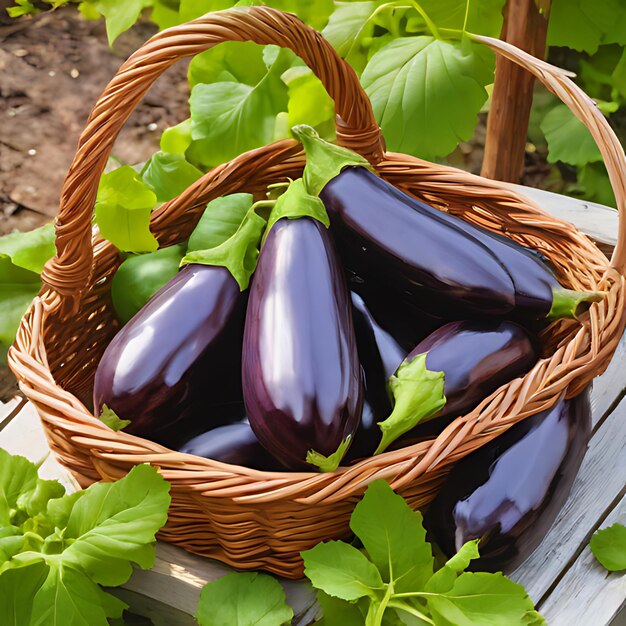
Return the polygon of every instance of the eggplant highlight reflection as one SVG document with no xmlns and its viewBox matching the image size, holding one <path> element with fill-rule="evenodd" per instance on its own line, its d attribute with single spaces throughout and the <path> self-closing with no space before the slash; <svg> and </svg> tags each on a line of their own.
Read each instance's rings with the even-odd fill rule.
<svg viewBox="0 0 626 626">
<path fill-rule="evenodd" d="M 241 354 L 247 293 L 240 291 L 238 284 L 228 270 L 222 267 L 192 264 L 186 266 L 149 300 L 147 304 L 118 332 L 107 348 L 97 368 L 94 385 L 94 414 L 99 415 L 105 404 L 120 417 L 131 421 L 125 432 L 148 438 L 161 444 L 176 447 L 180 442 L 208 429 L 245 417 L 241 379 Z"/>
<path fill-rule="evenodd" d="M 310 449 L 327 459 L 343 445 L 348 445 L 358 426 L 362 403 L 362 382 L 348 294 L 343 274 L 328 231 L 317 220 L 304 217 L 299 219 L 279 219 L 266 235 L 252 282 L 245 326 L 243 350 L 243 387 L 248 419 L 260 443 L 288 469 L 312 469 L 306 460 Z M 318 458 L 320 468 L 328 471 L 336 468 L 334 459 L 328 467 Z"/>
<path fill-rule="evenodd" d="M 479 539 L 480 558 L 471 562 L 470 569 L 485 571 L 511 571 L 530 555 L 546 535 L 568 496 L 588 445 L 591 429 L 591 412 L 588 392 L 584 393 L 570 400 L 560 399 L 554 407 L 525 419 L 463 459 L 454 467 L 426 514 L 425 523 L 427 529 L 446 555 L 451 556 L 468 540 Z"/>
</svg>

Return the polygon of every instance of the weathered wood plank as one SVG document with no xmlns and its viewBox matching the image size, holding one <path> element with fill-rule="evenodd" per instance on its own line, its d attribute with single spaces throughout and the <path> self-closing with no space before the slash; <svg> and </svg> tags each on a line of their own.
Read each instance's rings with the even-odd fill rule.
<svg viewBox="0 0 626 626">
<path fill-rule="evenodd" d="M 147 597 L 157 599 L 168 598 L 168 604 L 188 614 L 195 614 L 201 588 L 208 582 L 219 578 L 233 570 L 229 567 L 214 561 L 193 555 L 180 548 L 158 541 L 157 548 L 157 559 L 151 571 L 136 570 L 131 579 L 123 587 L 139 593 Z M 296 618 L 294 624 L 308 625 L 317 611 L 314 607 L 315 595 L 311 586 L 303 582 L 279 580 L 285 589 L 288 603 L 293 607 Z"/>
<path fill-rule="evenodd" d="M 551 626 L 569 626 L 599 624 L 610 624 L 623 609 L 626 604 L 626 574 L 608 572 L 598 563 L 587 544 L 581 553 L 554 589 L 538 608 Z M 623 498 L 601 525 L 603 528 L 616 523 L 626 524 L 626 498 Z"/>
<path fill-rule="evenodd" d="M 626 456 L 623 452 L 626 445 L 626 400 L 623 400 L 615 410 L 602 424 L 594 435 L 569 498 L 549 532 L 535 551 L 510 577 L 523 584 L 534 602 L 540 601 L 579 551 L 580 546 L 588 540 L 588 536 L 606 514 L 611 505 L 622 491 L 626 482 Z"/>
<path fill-rule="evenodd" d="M 594 427 L 601 420 L 612 407 L 616 406 L 619 401 L 623 398 L 626 392 L 626 368 L 623 363 L 626 363 L 626 334 L 624 334 L 608 367 L 602 376 L 597 377 L 593 382 L 593 386 L 590 396 L 592 411 L 592 419 Z"/>
</svg>

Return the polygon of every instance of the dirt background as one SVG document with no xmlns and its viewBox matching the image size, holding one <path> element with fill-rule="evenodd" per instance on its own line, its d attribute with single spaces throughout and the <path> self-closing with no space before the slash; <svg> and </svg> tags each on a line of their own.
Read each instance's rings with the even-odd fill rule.
<svg viewBox="0 0 626 626">
<path fill-rule="evenodd" d="M 125 59 L 156 31 L 156 26 L 141 22 L 119 38 L 111 50 L 108 45 L 103 21 L 85 21 L 74 6 L 17 20 L 8 17 L 5 10 L 12 0 L 0 0 L 0 236 L 16 230 L 28 230 L 52 221 L 57 211 L 63 181 L 74 155 L 80 134 L 99 95 Z M 132 163 L 144 161 L 157 149 L 162 130 L 188 117 L 188 88 L 185 63 L 179 63 L 158 80 L 126 124 L 115 144 L 113 155 L 123 161 Z M 0 364 L 0 401 L 9 399 L 15 392 L 14 382 L 7 368 Z"/>
</svg>

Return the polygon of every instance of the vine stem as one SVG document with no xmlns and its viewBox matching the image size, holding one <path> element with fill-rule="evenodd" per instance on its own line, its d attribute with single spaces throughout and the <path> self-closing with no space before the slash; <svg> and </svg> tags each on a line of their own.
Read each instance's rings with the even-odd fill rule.
<svg viewBox="0 0 626 626">
<path fill-rule="evenodd" d="M 387 606 L 391 608 L 395 608 L 406 612 L 434 626 L 435 622 L 429 617 L 410 605 L 404 602 L 397 602 L 392 599 L 389 602 Z M 398 595 L 393 597 L 399 597 Z"/>
</svg>

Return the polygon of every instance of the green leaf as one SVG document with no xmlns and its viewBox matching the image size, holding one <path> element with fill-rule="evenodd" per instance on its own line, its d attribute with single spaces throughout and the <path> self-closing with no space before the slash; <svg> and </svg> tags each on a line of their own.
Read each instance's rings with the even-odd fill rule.
<svg viewBox="0 0 626 626">
<path fill-rule="evenodd" d="M 306 24 L 317 30 L 321 30 L 326 24 L 330 15 L 334 9 L 334 5 L 333 0 L 272 0 L 272 2 L 267 2 L 267 5 L 287 12 L 294 13 Z"/>
<path fill-rule="evenodd" d="M 525 615 L 534 610 L 533 604 L 523 587 L 506 578 L 500 573 L 495 574 L 479 573 L 464 573 L 459 576 L 451 590 L 443 594 L 424 597 L 436 624 L 460 626 L 476 626 L 480 625 L 499 626 L 511 626 L 524 623 Z"/>
<path fill-rule="evenodd" d="M 443 593 L 452 589 L 457 578 L 469 565 L 471 560 L 479 558 L 478 544 L 479 540 L 466 542 L 457 553 L 446 562 L 442 568 L 435 572 L 425 586 L 426 592 Z"/>
<path fill-rule="evenodd" d="M 15 18 L 19 17 L 23 15 L 32 14 L 36 14 L 41 11 L 33 5 L 29 0 L 15 0 L 15 5 L 10 7 L 6 8 L 8 14 L 11 18 Z"/>
<path fill-rule="evenodd" d="M 256 86 L 230 82 L 221 82 L 210 84 L 198 84 L 193 88 L 190 99 L 192 137 L 194 141 L 189 149 L 188 155 L 192 160 L 211 166 L 225 162 L 246 151 L 265 145 L 274 139 L 275 118 L 279 112 L 287 110 L 288 100 L 287 87 L 279 77 L 290 64 L 294 54 L 281 49 L 276 60 Z"/>
<path fill-rule="evenodd" d="M 160 31 L 171 27 L 180 24 L 181 22 L 178 10 L 171 7 L 169 2 L 161 0 L 153 0 L 153 9 L 150 18 L 159 28 Z"/>
<path fill-rule="evenodd" d="M 48 260 L 55 254 L 55 234 L 53 225 L 49 224 L 28 232 L 16 232 L 0 237 L 0 255 L 5 255 L 9 257 L 14 265 L 39 274 Z"/>
<path fill-rule="evenodd" d="M 381 441 L 374 454 L 380 454 L 396 439 L 413 428 L 422 421 L 437 414 L 446 405 L 446 398 L 444 392 L 444 382 L 445 376 L 443 371 L 432 371 L 427 369 L 426 364 L 427 353 L 416 356 L 410 361 L 403 361 L 388 382 L 388 387 L 393 400 L 393 410 L 390 416 L 378 424 L 382 432 Z"/>
<path fill-rule="evenodd" d="M 363 626 L 364 620 L 364 616 L 357 604 L 348 602 L 331 596 L 319 590 L 317 596 L 318 602 L 322 609 L 323 617 L 320 621 L 316 622 L 316 626 Z"/>
<path fill-rule="evenodd" d="M 196 617 L 200 626 L 280 626 L 292 622 L 293 610 L 286 603 L 284 590 L 278 582 L 269 575 L 258 573 L 237 573 L 233 572 L 215 581 L 207 583 L 201 591 Z"/>
<path fill-rule="evenodd" d="M 154 191 L 158 202 L 165 202 L 178 196 L 203 175 L 201 171 L 185 160 L 183 154 L 172 154 L 159 151 L 150 158 L 144 167 L 141 174 L 143 181 Z"/>
<path fill-rule="evenodd" d="M 349 434 L 344 440 L 342 440 L 335 451 L 327 456 L 320 453 L 311 448 L 307 453 L 306 458 L 306 462 L 317 467 L 322 472 L 332 472 L 336 471 L 344 457 L 351 443 L 352 438 Z"/>
<path fill-rule="evenodd" d="M 0 360 L 4 360 L 7 348 L 13 342 L 20 320 L 41 288 L 41 281 L 38 274 L 15 266 L 7 255 L 0 254 Z"/>
<path fill-rule="evenodd" d="M 253 204 L 253 194 L 239 193 L 217 198 L 208 203 L 206 208 L 190 237 L 187 248 L 188 252 L 216 247 L 225 242 L 236 233 Z"/>
<path fill-rule="evenodd" d="M 53 624 L 79 626 L 108 626 L 107 617 L 120 618 L 127 605 L 104 591 L 87 576 L 79 570 L 65 565 L 58 559 L 50 559 L 48 575 L 32 600 L 32 623 L 44 625 Z M 25 568 L 17 571 L 26 572 L 31 568 Z"/>
<path fill-rule="evenodd" d="M 219 82 L 236 82 L 254 86 L 265 76 L 267 69 L 263 59 L 263 53 L 264 47 L 252 42 L 224 42 L 194 57 L 190 64 L 188 74 L 190 88 L 202 83 L 208 84 Z"/>
<path fill-rule="evenodd" d="M 163 152 L 174 154 L 184 154 L 187 149 L 190 145 L 192 141 L 191 134 L 191 119 L 189 118 L 177 125 L 165 129 L 161 136 L 160 143 L 160 147 Z"/>
<path fill-rule="evenodd" d="M 113 278 L 111 285 L 111 296 L 117 316 L 121 323 L 125 324 L 141 310 L 152 296 L 178 273 L 181 261 L 185 253 L 185 246 L 181 244 L 163 248 L 151 253 L 129 257 L 120 265 Z"/>
<path fill-rule="evenodd" d="M 385 583 L 393 579 L 395 593 L 415 591 L 422 588 L 433 574 L 433 559 L 430 546 L 426 541 L 426 534 L 422 524 L 422 515 L 418 512 L 413 512 L 401 496 L 397 495 L 384 480 L 377 480 L 369 485 L 362 500 L 356 506 L 351 517 L 350 526 L 352 530 L 362 542 L 370 558 L 378 568 Z"/>
<path fill-rule="evenodd" d="M 102 408 L 102 411 L 99 418 L 102 422 L 110 428 L 115 431 L 119 431 L 127 426 L 131 423 L 131 420 L 123 420 L 111 409 L 105 404 Z"/>
<path fill-rule="evenodd" d="M 119 35 L 127 30 L 135 24 L 144 8 L 152 4 L 152 0 L 124 0 L 124 2 L 119 2 L 119 0 L 98 0 L 92 4 L 98 12 L 105 17 L 107 35 L 110 46 L 112 45 Z"/>
<path fill-rule="evenodd" d="M 42 561 L 25 568 L 11 569 L 0 573 L 0 623 L 4 626 L 30 626 L 33 606 L 33 599 L 46 579 L 48 568 Z M 38 622 L 43 626 L 45 622 Z"/>
<path fill-rule="evenodd" d="M 23 456 L 9 454 L 6 450 L 0 448 L 0 527 L 20 524 L 24 521 L 25 515 L 34 516 L 46 510 L 49 499 L 58 498 L 65 493 L 65 489 L 57 481 L 43 480 L 38 477 L 36 466 Z"/>
<path fill-rule="evenodd" d="M 368 560 L 366 556 L 353 546 L 340 541 L 329 541 L 318 545 L 311 549 L 301 553 L 304 561 L 306 575 L 314 586 L 331 596 L 350 601 L 356 600 L 362 597 L 369 596 L 373 598 L 377 597 L 376 591 L 381 591 L 384 587 L 380 574 L 373 563 Z"/>
<path fill-rule="evenodd" d="M 589 131 L 581 121 L 576 118 L 566 105 L 560 103 L 547 113 L 540 125 L 548 144 L 548 162 L 553 163 L 560 161 L 573 165 L 583 166 L 587 163 L 602 160 L 601 153 Z"/>
<path fill-rule="evenodd" d="M 95 209 L 96 221 L 103 236 L 116 246 L 120 250 L 128 252 L 150 252 L 158 249 L 158 242 L 149 230 L 150 214 L 157 201 L 156 195 L 130 166 L 123 166 L 101 177 Z"/>
<path fill-rule="evenodd" d="M 201 250 L 188 251 L 180 264 L 186 264 L 195 263 L 225 267 L 229 270 L 239 285 L 242 291 L 246 289 L 257 264 L 261 239 L 266 226 L 266 220 L 255 212 L 258 206 L 266 203 L 257 203 L 251 207 L 235 233 L 228 239 L 215 247 Z"/>
<path fill-rule="evenodd" d="M 287 86 L 289 95 L 288 110 L 288 122 L 290 127 L 305 123 L 315 127 L 329 121 L 334 121 L 335 112 L 334 103 L 327 93 L 321 82 L 308 67 L 296 66 L 287 70 L 280 76 Z"/>
<path fill-rule="evenodd" d="M 426 13 L 431 21 L 435 23 L 438 29 L 453 29 L 460 30 L 464 28 L 469 32 L 484 35 L 496 37 L 500 35 L 503 19 L 503 8 L 506 0 L 457 0 L 420 0 L 420 5 Z M 465 24 L 466 14 L 467 9 L 467 21 Z"/>
<path fill-rule="evenodd" d="M 477 44 L 470 43 L 466 38 L 459 42 L 437 40 L 433 36 L 401 37 L 385 46 L 373 55 L 363 73 L 361 82 L 371 100 L 374 111 L 390 149 L 431 159 L 450 153 L 460 141 L 466 141 L 472 136 L 477 120 L 477 115 L 487 98 L 485 86 L 493 81 L 493 54 Z"/>
<path fill-rule="evenodd" d="M 600 162 L 586 164 L 578 173 L 578 182 L 584 192 L 584 198 L 607 206 L 616 207 L 616 200 L 609 177 L 604 164 Z"/>
<path fill-rule="evenodd" d="M 620 571 L 626 569 L 626 526 L 616 523 L 609 527 L 596 531 L 592 537 L 590 543 L 591 550 L 598 561 L 609 571 Z"/>
<path fill-rule="evenodd" d="M 375 10 L 382 5 L 383 1 L 375 1 L 345 2 L 337 2 L 337 7 L 331 16 L 327 25 L 322 32 L 323 36 L 331 43 L 339 55 L 350 63 L 359 73 L 365 66 L 367 58 L 363 40 L 372 37 L 375 25 L 371 18 Z"/>
<path fill-rule="evenodd" d="M 180 22 L 186 22 L 202 16 L 209 12 L 221 10 L 232 7 L 235 4 L 235 0 L 180 0 L 180 6 L 179 10 L 180 18 Z"/>
<path fill-rule="evenodd" d="M 548 27 L 547 42 L 549 46 L 563 46 L 593 54 L 603 41 L 610 42 L 626 43 L 626 34 L 623 27 L 624 22 L 625 8 L 622 0 L 604 0 L 600 3 L 596 0 L 553 0 L 550 11 L 550 18 Z"/>
<path fill-rule="evenodd" d="M 93 581 L 106 586 L 116 586 L 125 583 L 132 573 L 132 561 L 144 569 L 152 567 L 155 556 L 155 534 L 165 524 L 170 501 L 169 490 L 170 485 L 150 465 L 138 465 L 133 468 L 125 478 L 114 483 L 97 483 L 89 487 L 83 496 L 77 500 L 70 514 L 64 536 L 65 541 L 75 539 L 62 553 L 63 564 L 85 572 Z"/>
</svg>

